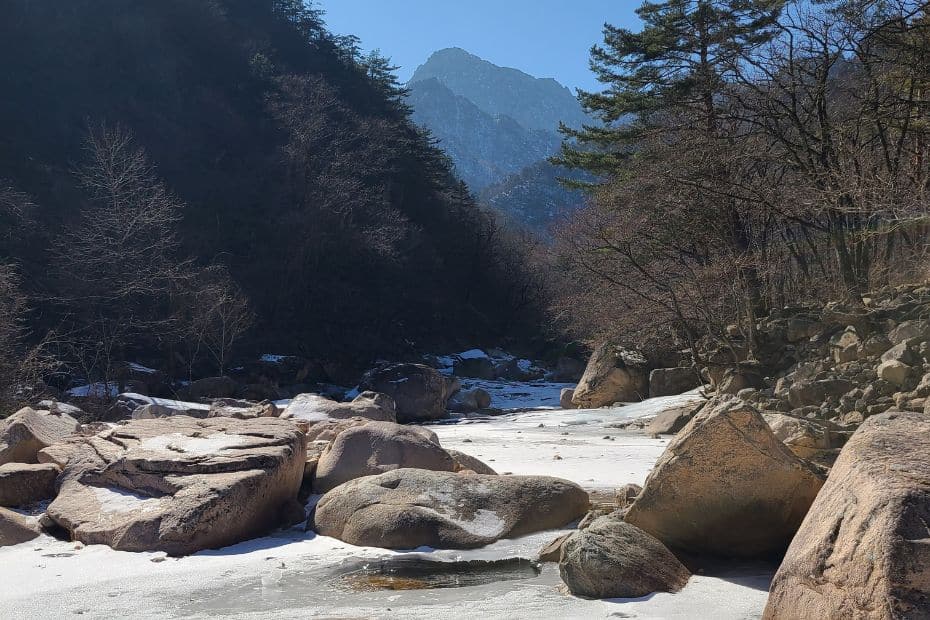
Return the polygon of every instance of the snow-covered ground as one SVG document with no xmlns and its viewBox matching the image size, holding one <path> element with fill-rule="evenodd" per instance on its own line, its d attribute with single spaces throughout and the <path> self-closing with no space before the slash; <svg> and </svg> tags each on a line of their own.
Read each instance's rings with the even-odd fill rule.
<svg viewBox="0 0 930 620">
<path fill-rule="evenodd" d="M 479 618 L 483 620 L 502 618 L 691 618 L 740 619 L 760 617 L 772 569 L 765 566 L 731 567 L 724 571 L 694 576 L 682 592 L 622 601 L 588 601 L 565 594 L 556 566 L 549 563 L 538 577 L 469 587 L 433 590 L 359 592 L 346 587 L 341 576 L 362 561 L 399 555 L 385 550 L 355 547 L 339 541 L 294 529 L 225 549 L 174 560 L 158 553 L 124 553 L 100 546 L 85 547 L 44 537 L 18 546 L 0 549 L 0 619 L 43 618 L 233 617 L 242 618 Z M 482 458 L 502 473 L 555 475 L 574 480 L 589 489 L 610 489 L 628 482 L 642 482 L 667 443 L 611 426 L 627 419 L 649 415 L 694 396 L 662 398 L 620 408 L 586 411 L 551 411 L 516 413 L 494 418 L 462 419 L 433 427 L 444 445 Z M 416 550 L 436 560 L 534 557 L 538 550 L 561 532 L 549 531 L 471 551 Z"/>
</svg>

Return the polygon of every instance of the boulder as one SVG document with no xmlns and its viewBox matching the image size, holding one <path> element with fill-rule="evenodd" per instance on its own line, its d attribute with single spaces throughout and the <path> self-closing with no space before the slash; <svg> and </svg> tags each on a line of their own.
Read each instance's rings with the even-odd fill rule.
<svg viewBox="0 0 930 620">
<path fill-rule="evenodd" d="M 874 334 L 860 344 L 858 350 L 858 358 L 871 357 L 875 357 L 880 355 L 889 349 L 892 345 L 889 339 L 885 336 L 881 334 Z"/>
<path fill-rule="evenodd" d="M 723 394 L 735 395 L 744 390 L 749 389 L 760 389 L 765 387 L 765 382 L 758 368 L 748 364 L 743 364 L 736 368 L 730 367 L 725 369 L 723 374 L 718 383 L 717 388 L 718 393 Z"/>
<path fill-rule="evenodd" d="M 212 402 L 208 413 L 208 417 L 229 417 L 239 419 L 251 419 L 267 417 L 279 417 L 280 411 L 274 403 L 267 401 L 255 403 L 255 402 L 230 399 L 217 399 Z"/>
<path fill-rule="evenodd" d="M 567 541 L 572 535 L 572 533 L 568 533 L 559 536 L 543 547 L 539 552 L 536 560 L 541 563 L 557 563 L 560 561 L 563 547 Z"/>
<path fill-rule="evenodd" d="M 455 471 L 455 461 L 443 448 L 412 428 L 388 422 L 373 422 L 352 428 L 340 433 L 320 457 L 312 486 L 315 493 L 325 493 L 346 482 L 360 477 L 378 475 L 392 470 L 410 468 L 450 472 Z"/>
<path fill-rule="evenodd" d="M 649 396 L 654 397 L 675 395 L 683 393 L 700 386 L 702 382 L 700 375 L 693 367 L 677 367 L 675 368 L 661 368 L 653 370 L 649 376 Z"/>
<path fill-rule="evenodd" d="M 186 409 L 174 407 L 156 403 L 151 403 L 140 406 L 133 410 L 131 415 L 131 419 L 136 420 L 166 418 L 176 416 L 185 416 L 203 419 L 209 416 L 209 409 L 203 408 L 196 408 Z"/>
<path fill-rule="evenodd" d="M 561 527 L 583 516 L 589 507 L 588 495 L 576 484 L 560 479 L 536 476 L 505 476 L 465 475 L 416 469 L 400 469 L 380 475 L 356 479 L 332 490 L 320 500 L 313 517 L 314 528 L 319 534 L 335 537 L 354 545 L 399 549 L 409 549 L 425 546 L 440 548 L 478 548 L 503 538 L 514 538 L 534 532 Z"/>
<path fill-rule="evenodd" d="M 174 400 L 153 398 L 136 393 L 132 392 L 118 395 L 111 411 L 112 415 L 112 420 L 132 419 L 133 415 L 151 416 L 143 419 L 150 419 L 159 417 L 184 416 L 203 418 L 207 417 L 209 410 L 209 405 Z M 154 406 L 144 412 L 137 410 L 150 405 Z"/>
<path fill-rule="evenodd" d="M 623 348 L 608 342 L 603 344 L 595 350 L 575 391 L 572 402 L 578 408 L 597 408 L 619 402 L 640 401 L 648 395 L 648 363 L 640 353 Z"/>
<path fill-rule="evenodd" d="M 912 375 L 912 367 L 899 361 L 893 360 L 890 360 L 881 362 L 876 370 L 878 377 L 900 388 L 905 386 L 908 382 Z"/>
<path fill-rule="evenodd" d="M 585 363 L 575 358 L 562 356 L 558 358 L 555 369 L 550 376 L 550 380 L 569 383 L 577 383 L 583 375 L 585 368 Z"/>
<path fill-rule="evenodd" d="M 453 471 L 458 472 L 468 472 L 485 475 L 497 475 L 497 472 L 480 460 L 474 457 L 455 450 L 445 450 L 452 458 L 454 462 L 454 467 Z"/>
<path fill-rule="evenodd" d="M 759 412 L 739 399 L 722 397 L 708 403 L 668 445 L 626 516 L 628 522 L 653 535 L 670 548 L 694 553 L 734 557 L 756 557 L 779 553 L 786 548 L 823 483 L 822 477 L 808 464 L 794 455 L 774 434 Z"/>
<path fill-rule="evenodd" d="M 450 399 L 448 407 L 450 411 L 465 413 L 488 409 L 491 405 L 491 396 L 485 389 L 478 388 L 471 390 L 462 390 L 458 392 Z"/>
<path fill-rule="evenodd" d="M 883 353 L 880 357 L 880 362 L 893 361 L 897 361 L 907 365 L 912 365 L 916 364 L 918 360 L 916 355 L 914 353 L 908 346 L 907 342 L 903 342 L 892 347 Z"/>
<path fill-rule="evenodd" d="M 184 399 L 195 401 L 203 399 L 228 398 L 232 398 L 236 396 L 238 385 L 235 380 L 227 376 L 219 376 L 200 379 L 192 382 L 180 391 Z"/>
<path fill-rule="evenodd" d="M 316 394 L 302 394 L 295 397 L 283 412 L 282 417 L 315 422 L 330 420 L 345 420 L 353 418 L 362 418 L 373 421 L 396 422 L 396 409 L 394 399 L 384 394 L 372 392 L 363 392 L 350 402 L 339 402 L 331 400 Z"/>
<path fill-rule="evenodd" d="M 788 401 L 792 407 L 797 408 L 813 405 L 818 407 L 831 397 L 838 398 L 845 394 L 855 387 L 849 380 L 833 378 L 831 379 L 811 380 L 801 379 L 794 382 L 788 390 Z"/>
<path fill-rule="evenodd" d="M 17 545 L 34 539 L 40 535 L 40 526 L 35 518 L 25 516 L 11 510 L 0 508 L 0 547 Z"/>
<path fill-rule="evenodd" d="M 563 580 L 573 595 L 591 598 L 637 598 L 656 592 L 678 592 L 686 585 L 691 573 L 661 542 L 642 530 L 613 515 L 597 518 L 586 528 L 575 533 L 564 543 L 559 568 Z"/>
<path fill-rule="evenodd" d="M 904 321 L 888 333 L 888 340 L 895 345 L 914 340 L 930 340 L 930 321 L 922 320 L 914 320 L 912 321 Z"/>
<path fill-rule="evenodd" d="M 0 506 L 7 507 L 16 507 L 25 506 L 54 497 L 55 493 L 55 483 L 60 471 L 55 464 L 40 464 L 8 463 L 0 466 Z"/>
<path fill-rule="evenodd" d="M 704 405 L 703 403 L 668 408 L 662 411 L 646 426 L 645 432 L 650 435 L 674 435 L 687 425 L 687 424 Z"/>
<path fill-rule="evenodd" d="M 80 424 L 68 414 L 57 411 L 38 411 L 27 407 L 15 413 L 7 419 L 0 422 L 0 465 L 12 462 L 38 463 L 37 455 L 40 450 L 78 432 Z"/>
<path fill-rule="evenodd" d="M 765 413 L 763 417 L 770 427 L 777 438 L 783 442 L 794 454 L 803 459 L 821 461 L 843 445 L 848 437 L 848 433 L 831 428 L 832 424 L 811 420 L 798 418 L 780 413 Z"/>
<path fill-rule="evenodd" d="M 457 357 L 453 362 L 453 375 L 459 377 L 471 378 L 487 380 L 494 379 L 496 374 L 496 370 L 494 364 L 491 359 L 482 353 L 479 356 L 477 350 L 474 355 L 469 355 L 465 357 Z"/>
<path fill-rule="evenodd" d="M 362 389 L 378 392 L 391 396 L 396 404 L 397 421 L 401 423 L 414 423 L 442 419 L 448 416 L 446 407 L 452 392 L 450 384 L 443 375 L 434 369 L 420 364 L 395 364 L 368 371 L 360 383 Z"/>
<path fill-rule="evenodd" d="M 72 538 L 87 544 L 104 544 L 123 551 L 162 551 L 171 555 L 186 555 L 203 549 L 223 547 L 264 534 L 281 523 L 281 517 L 297 498 L 303 476 L 306 453 L 306 437 L 292 422 L 267 418 L 240 420 L 228 418 L 197 419 L 178 416 L 166 419 L 134 421 L 85 439 L 82 452 L 70 458 L 60 480 L 59 494 L 46 511 L 49 517 L 69 532 Z"/>
<path fill-rule="evenodd" d="M 859 355 L 859 348 L 861 340 L 855 327 L 849 326 L 843 331 L 833 336 L 830 340 L 830 348 L 834 361 L 839 364 L 848 363 L 857 359 Z"/>
<path fill-rule="evenodd" d="M 930 612 L 930 581 L 927 524 L 930 518 L 930 419 L 919 413 L 887 412 L 867 419 L 841 452 L 828 479 L 796 535 L 773 581 L 764 617 L 770 620 L 840 618 L 879 620 L 903 618 L 926 618 Z"/>
</svg>

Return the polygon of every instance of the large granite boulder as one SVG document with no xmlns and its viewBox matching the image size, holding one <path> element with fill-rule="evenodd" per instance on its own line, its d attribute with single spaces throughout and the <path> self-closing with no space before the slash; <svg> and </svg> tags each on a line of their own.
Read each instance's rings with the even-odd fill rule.
<svg viewBox="0 0 930 620">
<path fill-rule="evenodd" d="M 60 471 L 55 464 L 38 464 L 8 463 L 0 466 L 0 506 L 9 507 L 25 506 L 54 497 L 55 493 L 55 483 Z"/>
<path fill-rule="evenodd" d="M 511 476 L 465 475 L 416 469 L 400 469 L 380 475 L 353 480 L 329 492 L 320 500 L 313 517 L 313 526 L 318 533 L 335 537 L 354 545 L 399 549 L 409 549 L 425 546 L 440 548 L 478 548 L 503 538 L 512 538 L 539 531 L 561 527 L 583 516 L 589 508 L 588 494 L 574 483 L 554 478 L 534 476 Z"/>
<path fill-rule="evenodd" d="M 301 394 L 294 398 L 284 411 L 282 417 L 303 420 L 313 423 L 323 422 L 331 420 L 345 420 L 353 418 L 362 418 L 373 421 L 393 422 L 397 421 L 395 400 L 389 396 L 381 393 L 369 392 L 363 392 L 350 402 L 338 402 L 316 394 Z"/>
<path fill-rule="evenodd" d="M 822 477 L 809 464 L 795 456 L 774 434 L 759 412 L 738 398 L 722 397 L 707 404 L 669 444 L 626 516 L 627 521 L 653 535 L 670 548 L 700 554 L 737 557 L 757 557 L 779 553 L 787 547 L 823 483 Z"/>
<path fill-rule="evenodd" d="M 700 374 L 696 369 L 689 367 L 676 367 L 672 368 L 659 368 L 652 371 L 649 376 L 649 397 L 667 396 L 681 394 L 698 387 L 703 383 Z"/>
<path fill-rule="evenodd" d="M 385 366 L 371 370 L 361 380 L 359 388 L 390 395 L 396 403 L 396 421 L 400 423 L 415 423 L 447 418 L 447 404 L 453 392 L 450 382 L 437 370 L 421 364 L 404 364 Z"/>
<path fill-rule="evenodd" d="M 135 421 L 86 439 L 81 454 L 71 456 L 60 479 L 60 491 L 46 513 L 74 538 L 86 544 L 104 544 L 123 551 L 162 551 L 172 555 L 184 555 L 204 549 L 222 547 L 262 535 L 278 525 L 297 498 L 303 476 L 306 453 L 306 437 L 292 422 L 266 418 L 248 420 L 177 418 Z"/>
<path fill-rule="evenodd" d="M 455 460 L 442 447 L 416 429 L 388 422 L 371 422 L 344 431 L 338 434 L 332 443 L 322 454 L 317 465 L 312 487 L 315 493 L 324 493 L 350 480 L 366 476 L 376 475 L 398 469 L 410 468 L 452 472 L 455 468 Z"/>
<path fill-rule="evenodd" d="M 7 419 L 0 422 L 0 465 L 13 462 L 30 463 L 38 463 L 37 455 L 40 450 L 78 432 L 80 426 L 77 420 L 65 413 L 58 411 L 38 411 L 27 407 L 15 413 Z"/>
<path fill-rule="evenodd" d="M 208 413 L 208 417 L 228 417 L 240 419 L 271 418 L 279 416 L 281 412 L 277 406 L 272 402 L 268 401 L 256 402 L 233 399 L 217 399 L 212 402 Z"/>
<path fill-rule="evenodd" d="M 17 545 L 34 539 L 40 535 L 40 526 L 35 518 L 25 516 L 11 510 L 0 508 L 0 547 Z"/>
<path fill-rule="evenodd" d="M 764 618 L 772 620 L 798 620 L 828 618 L 854 618 L 868 620 L 930 617 L 930 544 L 927 537 L 930 513 L 930 418 L 920 413 L 887 412 L 868 418 L 843 449 L 825 484 L 796 535 L 773 581 Z"/>
<path fill-rule="evenodd" d="M 619 402 L 639 401 L 648 396 L 648 363 L 640 353 L 626 349 L 610 343 L 605 343 L 596 349 L 590 359 L 581 380 L 575 390 L 572 401 L 578 408 L 597 408 Z"/>
<path fill-rule="evenodd" d="M 452 458 L 454 462 L 454 467 L 453 471 L 458 472 L 467 472 L 486 475 L 497 475 L 496 471 L 479 459 L 470 455 L 454 450 L 445 450 Z"/>
<path fill-rule="evenodd" d="M 573 533 L 563 544 L 559 566 L 562 579 L 573 595 L 594 598 L 632 598 L 645 596 L 655 592 L 677 592 L 686 585 L 691 573 L 659 540 L 615 515 L 599 517 L 585 528 Z"/>
<path fill-rule="evenodd" d="M 646 425 L 645 432 L 650 435 L 674 435 L 684 428 L 703 406 L 706 403 L 700 402 L 672 407 L 659 412 L 655 418 Z"/>
<path fill-rule="evenodd" d="M 788 392 L 788 399 L 791 406 L 797 408 L 808 406 L 820 406 L 830 397 L 837 398 L 850 391 L 854 386 L 849 380 L 835 379 L 809 380 L 798 380 L 791 385 Z"/>
</svg>

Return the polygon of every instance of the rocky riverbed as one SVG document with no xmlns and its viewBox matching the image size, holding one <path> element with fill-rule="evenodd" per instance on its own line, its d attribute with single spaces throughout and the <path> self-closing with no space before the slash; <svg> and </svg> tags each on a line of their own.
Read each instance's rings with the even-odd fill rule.
<svg viewBox="0 0 930 620">
<path fill-rule="evenodd" d="M 226 548 L 173 559 L 162 553 L 127 553 L 103 546 L 64 542 L 46 536 L 15 546 L 0 549 L 0 618 L 77 617 L 203 617 L 221 615 L 249 618 L 280 617 L 374 618 L 450 616 L 472 618 L 586 618 L 609 617 L 652 618 L 750 618 L 761 617 L 774 565 L 734 563 L 694 575 L 683 590 L 676 595 L 660 593 L 634 600 L 594 601 L 570 596 L 561 584 L 557 564 L 541 564 L 538 574 L 524 572 L 506 579 L 490 577 L 489 582 L 455 588 L 382 590 L 349 577 L 379 559 L 420 555 L 425 559 L 443 561 L 534 559 L 541 548 L 565 530 L 544 531 L 470 551 L 441 551 L 423 548 L 409 552 L 357 547 L 297 527 Z M 669 441 L 646 436 L 641 430 L 618 428 L 625 423 L 695 399 L 693 393 L 623 406 L 594 410 L 552 410 L 519 412 L 496 417 L 464 416 L 431 427 L 445 447 L 475 455 L 501 473 L 556 476 L 570 480 L 593 492 L 615 489 L 626 483 L 642 484 Z"/>
</svg>

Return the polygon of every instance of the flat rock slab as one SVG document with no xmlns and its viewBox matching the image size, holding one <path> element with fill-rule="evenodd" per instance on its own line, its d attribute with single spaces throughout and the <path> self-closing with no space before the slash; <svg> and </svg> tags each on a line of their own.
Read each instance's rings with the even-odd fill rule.
<svg viewBox="0 0 930 620">
<path fill-rule="evenodd" d="M 306 436 L 294 424 L 284 420 L 266 418 L 251 420 L 176 418 L 137 420 L 85 440 L 82 450 L 72 454 L 63 473 L 60 492 L 48 509 L 48 515 L 84 544 L 104 544 L 124 551 L 163 551 L 172 555 L 186 555 L 203 549 L 224 547 L 265 533 L 278 525 L 299 494 L 306 456 Z"/>
<path fill-rule="evenodd" d="M 415 469 L 400 469 L 380 475 L 353 480 L 327 493 L 318 504 L 313 519 L 314 528 L 318 533 L 337 538 L 351 544 L 396 549 L 411 549 L 423 546 L 464 549 L 481 547 L 503 538 L 512 538 L 534 532 L 561 527 L 583 516 L 589 508 L 588 494 L 575 484 L 561 479 L 537 476 L 497 476 L 428 471 Z"/>
<path fill-rule="evenodd" d="M 33 464 L 9 463 L 0 466 L 0 506 L 9 507 L 16 507 L 25 506 L 54 497 L 56 480 L 61 470 L 55 464 Z"/>
<path fill-rule="evenodd" d="M 843 449 L 826 482 L 795 537 L 774 579 L 764 617 L 769 620 L 840 618 L 875 620 L 930 618 L 930 459 L 930 418 L 920 413 L 888 412 L 867 419 Z"/>
<path fill-rule="evenodd" d="M 35 518 L 25 516 L 8 509 L 0 508 L 0 547 L 16 545 L 32 540 L 39 536 L 40 532 L 39 526 Z"/>
</svg>

